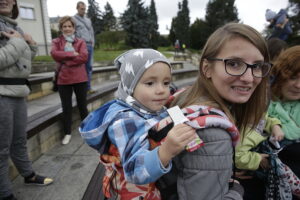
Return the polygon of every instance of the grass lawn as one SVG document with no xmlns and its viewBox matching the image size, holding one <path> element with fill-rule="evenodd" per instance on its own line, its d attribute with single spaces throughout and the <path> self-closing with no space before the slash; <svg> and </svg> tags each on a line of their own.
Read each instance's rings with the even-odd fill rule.
<svg viewBox="0 0 300 200">
<path fill-rule="evenodd" d="M 95 62 L 108 61 L 114 60 L 115 58 L 127 50 L 110 50 L 96 49 L 94 52 L 94 60 Z M 42 61 L 49 62 L 53 61 L 52 57 L 50 56 L 36 56 L 34 59 L 34 61 Z M 162 52 L 166 57 L 171 57 L 172 55 L 171 53 L 167 52 L 168 49 L 164 47 L 165 48 L 158 48 L 158 51 Z"/>
</svg>

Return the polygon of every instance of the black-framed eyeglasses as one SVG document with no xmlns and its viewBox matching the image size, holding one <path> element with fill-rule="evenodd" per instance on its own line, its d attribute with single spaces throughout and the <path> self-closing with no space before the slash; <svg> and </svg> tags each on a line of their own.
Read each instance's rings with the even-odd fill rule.
<svg viewBox="0 0 300 200">
<path fill-rule="evenodd" d="M 225 66 L 225 70 L 227 74 L 234 76 L 240 76 L 244 74 L 247 70 L 249 68 L 251 68 L 252 74 L 253 76 L 258 78 L 262 78 L 268 75 L 269 72 L 272 67 L 272 64 L 267 62 L 261 62 L 253 64 L 249 64 L 242 61 L 243 60 L 235 59 L 229 59 L 211 58 L 207 58 L 207 60 L 212 61 L 220 61 L 224 62 Z"/>
</svg>

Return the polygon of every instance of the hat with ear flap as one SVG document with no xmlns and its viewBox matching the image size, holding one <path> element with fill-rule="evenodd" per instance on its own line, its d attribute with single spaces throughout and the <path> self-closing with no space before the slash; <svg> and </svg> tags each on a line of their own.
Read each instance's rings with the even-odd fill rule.
<svg viewBox="0 0 300 200">
<path fill-rule="evenodd" d="M 265 15 L 267 21 L 269 21 L 275 18 L 276 14 L 275 12 L 269 9 L 267 9 Z"/>
<path fill-rule="evenodd" d="M 125 102 L 136 109 L 144 113 L 150 113 L 153 112 L 141 104 L 143 103 L 136 101 L 133 97 L 133 93 L 136 86 L 146 70 L 154 64 L 158 62 L 162 62 L 171 68 L 170 62 L 164 55 L 157 51 L 153 49 L 132 49 L 122 54 L 115 59 L 114 63 L 119 72 L 121 80 L 119 84 L 118 89 L 116 93 L 116 97 L 121 100 Z"/>
<path fill-rule="evenodd" d="M 10 18 L 15 19 L 18 17 L 19 13 L 18 5 L 17 4 L 17 0 L 15 0 L 15 3 L 12 10 L 12 17 Z"/>
</svg>

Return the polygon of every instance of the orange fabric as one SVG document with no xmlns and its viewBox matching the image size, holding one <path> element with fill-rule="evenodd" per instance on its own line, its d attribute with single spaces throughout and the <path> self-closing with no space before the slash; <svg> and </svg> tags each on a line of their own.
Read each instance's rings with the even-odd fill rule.
<svg viewBox="0 0 300 200">
<path fill-rule="evenodd" d="M 161 200 L 160 191 L 156 188 L 155 183 L 153 183 L 142 185 L 138 185 L 130 183 L 125 180 L 123 168 L 122 167 L 119 153 L 116 147 L 112 144 L 111 144 L 108 151 L 108 154 L 104 154 L 100 156 L 100 160 L 104 165 L 106 169 L 105 174 L 103 180 L 103 185 L 102 187 L 104 195 L 108 198 L 112 197 L 113 194 L 117 195 L 117 199 L 122 200 L 140 200 L 140 197 L 143 197 L 143 200 Z"/>
</svg>

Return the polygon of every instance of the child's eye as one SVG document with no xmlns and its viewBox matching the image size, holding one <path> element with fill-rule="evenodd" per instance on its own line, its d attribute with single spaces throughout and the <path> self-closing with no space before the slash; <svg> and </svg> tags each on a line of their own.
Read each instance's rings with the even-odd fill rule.
<svg viewBox="0 0 300 200">
<path fill-rule="evenodd" d="M 145 84 L 149 86 L 152 86 L 153 84 L 153 82 L 146 82 Z"/>
</svg>

